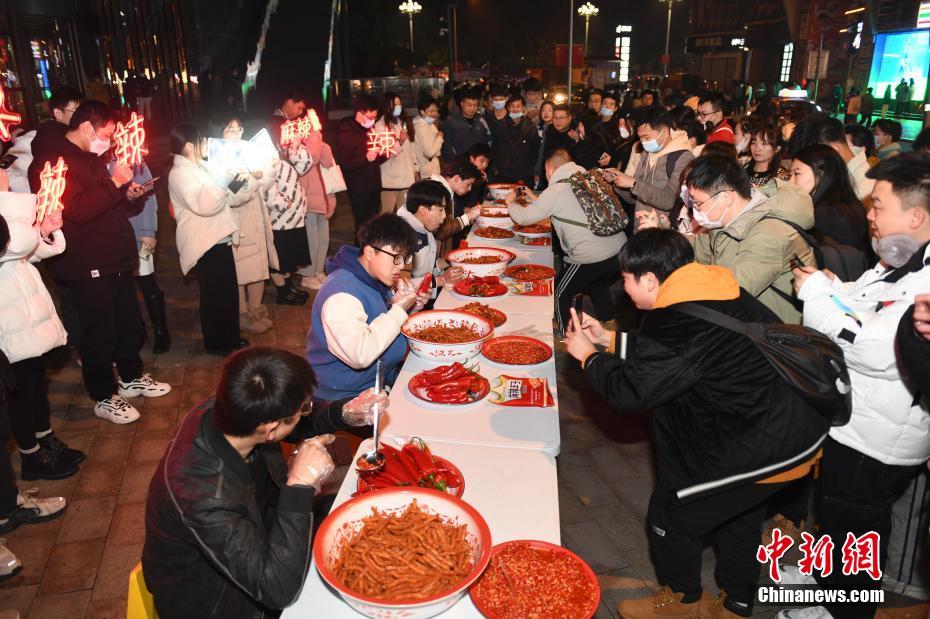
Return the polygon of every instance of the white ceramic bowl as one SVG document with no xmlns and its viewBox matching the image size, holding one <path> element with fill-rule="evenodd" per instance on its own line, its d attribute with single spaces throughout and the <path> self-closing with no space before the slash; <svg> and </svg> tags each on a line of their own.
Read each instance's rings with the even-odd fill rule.
<svg viewBox="0 0 930 619">
<path fill-rule="evenodd" d="M 510 193 L 520 185 L 512 183 L 493 183 L 488 185 L 489 193 L 494 200 L 503 199 Z"/>
<path fill-rule="evenodd" d="M 469 504 L 449 494 L 425 488 L 398 488 L 382 489 L 363 494 L 336 507 L 322 523 L 314 538 L 313 559 L 322 579 L 338 592 L 344 601 L 356 611 L 368 617 L 383 619 L 395 618 L 424 619 L 438 615 L 459 601 L 484 570 L 489 562 L 492 543 L 489 527 L 481 515 Z M 330 568 L 341 548 L 351 535 L 361 528 L 363 519 L 371 515 L 372 506 L 383 512 L 402 513 L 415 498 L 420 509 L 438 515 L 447 522 L 466 526 L 466 537 L 472 549 L 473 568 L 467 577 L 454 588 L 414 603 L 392 603 L 369 598 L 351 590 L 338 581 Z"/>
<path fill-rule="evenodd" d="M 513 220 L 509 217 L 507 207 L 495 206 L 482 206 L 482 213 L 486 212 L 499 213 L 506 215 L 502 217 L 496 217 L 488 216 L 483 214 L 478 217 L 476 224 L 479 227 L 487 227 L 492 226 L 507 229 L 511 229 L 515 224 Z"/>
<path fill-rule="evenodd" d="M 482 348 L 483 342 L 493 334 L 493 327 L 490 322 L 479 316 L 455 310 L 429 310 L 419 312 L 409 317 L 402 327 L 402 332 L 407 338 L 411 351 L 416 355 L 427 360 L 438 361 L 443 363 L 464 362 L 478 354 Z M 421 327 L 441 325 L 459 326 L 465 324 L 474 325 L 480 335 L 476 340 L 464 343 L 434 343 L 419 339 L 411 334 Z"/>
<path fill-rule="evenodd" d="M 445 255 L 446 259 L 452 266 L 461 268 L 468 274 L 479 277 L 498 276 L 502 274 L 510 262 L 516 257 L 513 253 L 506 250 L 490 247 L 467 247 L 450 251 Z M 500 258 L 497 262 L 483 264 L 465 263 L 461 260 L 486 256 L 492 256 Z"/>
</svg>

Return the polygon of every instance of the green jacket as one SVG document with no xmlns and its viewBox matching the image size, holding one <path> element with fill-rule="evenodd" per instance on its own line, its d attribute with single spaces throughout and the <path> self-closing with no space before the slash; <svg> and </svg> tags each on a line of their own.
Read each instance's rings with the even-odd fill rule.
<svg viewBox="0 0 930 619">
<path fill-rule="evenodd" d="M 699 263 L 720 265 L 732 269 L 740 286 L 756 297 L 787 323 L 801 324 L 802 313 L 786 297 L 794 298 L 793 283 L 790 261 L 795 254 L 807 265 L 817 266 L 812 249 L 794 229 L 778 219 L 790 221 L 808 230 L 814 226 L 813 204 L 809 195 L 792 185 L 779 183 L 774 197 L 768 197 L 754 190 L 750 204 L 744 212 L 723 228 L 695 235 L 693 240 L 696 258 Z"/>
</svg>

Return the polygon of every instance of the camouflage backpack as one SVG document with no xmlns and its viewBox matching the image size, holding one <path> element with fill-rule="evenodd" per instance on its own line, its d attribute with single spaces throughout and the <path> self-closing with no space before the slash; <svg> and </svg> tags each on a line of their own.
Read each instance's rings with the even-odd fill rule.
<svg viewBox="0 0 930 619">
<path fill-rule="evenodd" d="M 613 189 L 612 184 L 605 179 L 600 170 L 595 169 L 589 171 L 577 172 L 570 177 L 559 182 L 568 183 L 587 218 L 587 222 L 580 222 L 553 216 L 553 218 L 561 222 L 586 228 L 590 230 L 594 235 L 602 237 L 613 236 L 623 231 L 628 223 L 628 217 Z"/>
</svg>

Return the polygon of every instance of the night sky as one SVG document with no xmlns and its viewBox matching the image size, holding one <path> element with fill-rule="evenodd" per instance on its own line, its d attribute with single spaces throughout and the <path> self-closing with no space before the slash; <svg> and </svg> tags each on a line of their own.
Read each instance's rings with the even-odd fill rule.
<svg viewBox="0 0 930 619">
<path fill-rule="evenodd" d="M 494 72 L 520 74 L 524 66 L 545 66 L 551 62 L 554 42 L 567 42 L 569 0 L 504 1 L 500 0 L 459 0 L 459 60 L 479 67 L 490 60 Z M 430 59 L 434 64 L 447 64 L 447 40 L 439 35 L 440 17 L 445 16 L 446 4 L 443 0 L 419 0 L 425 9 L 414 20 L 416 54 L 413 59 L 404 51 L 408 41 L 407 18 L 396 9 L 401 0 L 349 0 L 352 40 L 352 73 L 356 76 L 392 75 L 392 60 L 397 59 L 401 66 Z M 633 26 L 632 64 L 649 70 L 658 68 L 659 56 L 663 53 L 667 8 L 657 0 L 624 1 L 592 0 L 601 12 L 591 20 L 589 54 L 593 56 L 612 56 L 616 25 L 627 22 Z M 671 49 L 674 63 L 676 43 L 679 54 L 683 48 L 687 29 L 688 2 L 680 2 L 673 10 Z M 575 43 L 583 43 L 584 20 L 575 14 Z M 575 0 L 575 8 L 581 4 L 583 0 Z"/>
</svg>

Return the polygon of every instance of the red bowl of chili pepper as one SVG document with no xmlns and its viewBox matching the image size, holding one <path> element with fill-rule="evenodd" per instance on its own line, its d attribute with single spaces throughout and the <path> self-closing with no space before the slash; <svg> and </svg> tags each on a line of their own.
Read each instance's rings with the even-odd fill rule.
<svg viewBox="0 0 930 619">
<path fill-rule="evenodd" d="M 486 277 L 467 277 L 461 280 L 453 286 L 453 291 L 458 294 L 467 297 L 495 297 L 505 295 L 508 290 L 507 286 L 501 283 L 499 277 L 495 276 L 490 276 Z"/>
<path fill-rule="evenodd" d="M 458 405 L 469 404 L 483 399 L 490 392 L 490 382 L 475 371 L 468 368 L 458 362 L 449 365 L 441 366 L 418 373 L 408 381 L 408 390 L 416 397 L 427 402 L 438 404 Z"/>
<path fill-rule="evenodd" d="M 381 470 L 366 472 L 359 472 L 356 495 L 382 488 L 399 486 L 424 487 L 439 490 L 460 498 L 464 494 L 465 482 L 461 471 L 451 462 L 432 453 L 428 446 L 422 439 L 414 438 L 399 450 L 386 443 L 381 443 L 380 450 L 385 457 L 385 465 Z"/>
<path fill-rule="evenodd" d="M 488 360 L 498 365 L 507 366 L 517 366 L 521 367 L 545 362 L 553 355 L 552 347 L 537 339 L 525 336 L 511 335 L 490 338 L 484 342 L 482 349 L 482 355 Z"/>
</svg>

